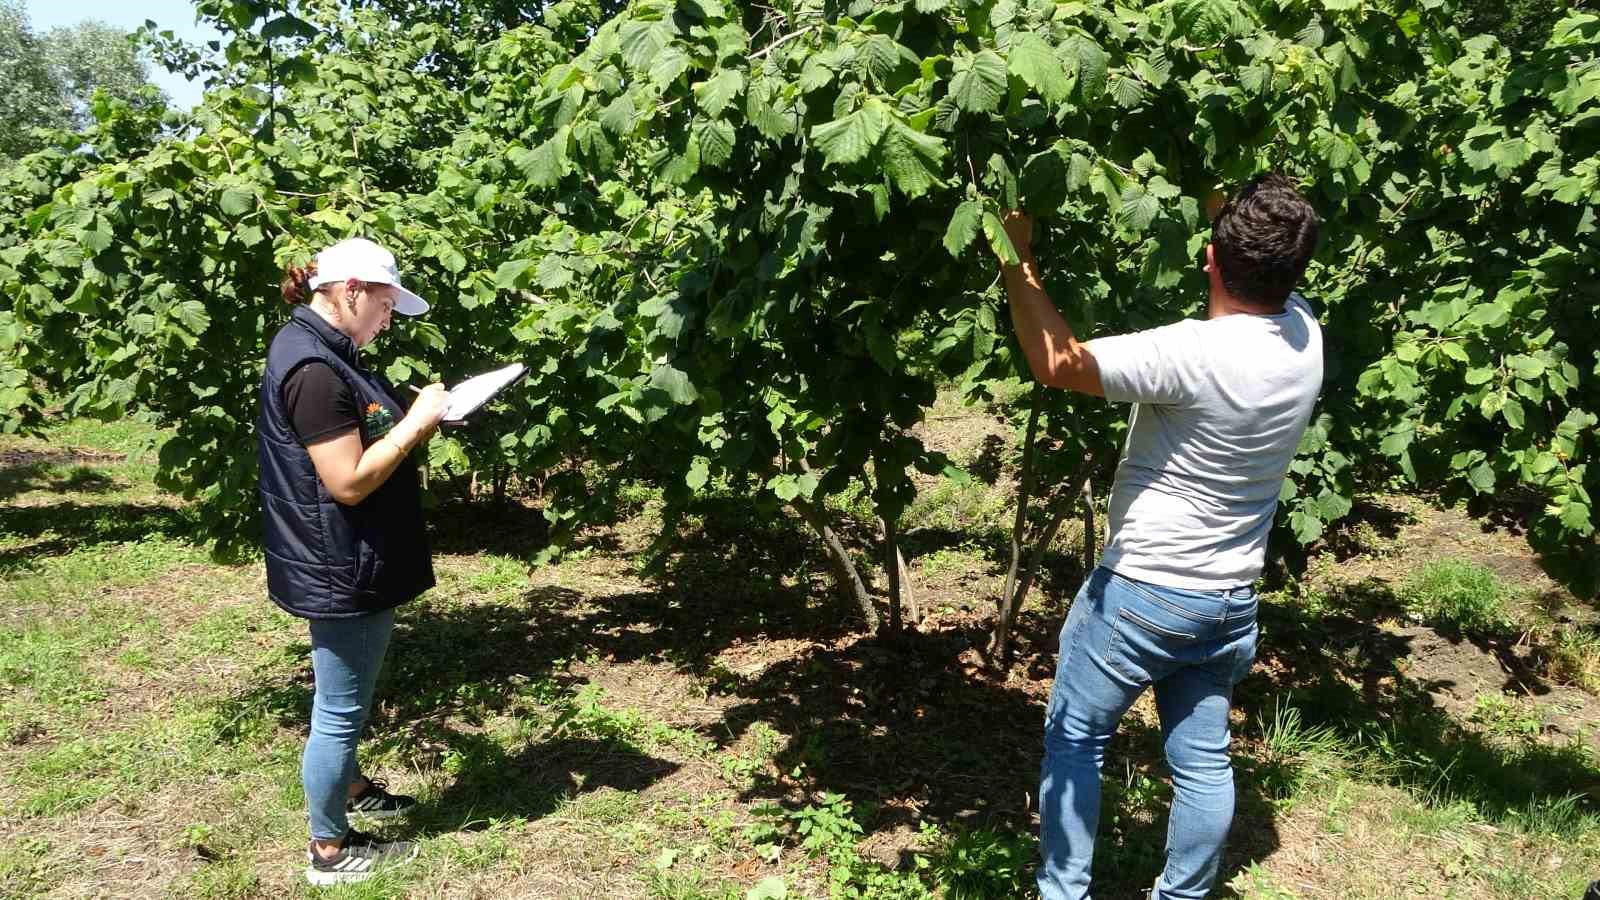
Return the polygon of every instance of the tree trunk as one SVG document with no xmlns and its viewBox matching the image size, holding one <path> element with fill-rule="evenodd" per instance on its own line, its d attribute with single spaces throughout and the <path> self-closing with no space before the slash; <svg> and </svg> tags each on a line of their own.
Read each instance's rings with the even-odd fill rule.
<svg viewBox="0 0 1600 900">
<path fill-rule="evenodd" d="M 1065 519 L 1081 496 L 1083 487 L 1097 467 L 1102 456 L 1096 455 L 1085 459 L 1064 488 L 1056 493 L 1051 501 L 1047 526 L 1032 546 L 1025 566 L 1019 572 L 1009 603 L 1012 617 L 1021 605 L 1032 585 L 1044 556 Z M 1012 664 L 1012 645 L 1008 636 L 1003 645 L 999 639 L 999 628 L 1003 625 L 1009 632 L 1012 622 L 1008 619 L 1002 623 L 997 623 L 995 663 L 1003 672 Z"/>
<path fill-rule="evenodd" d="M 835 576 L 836 586 L 842 599 L 859 608 L 869 629 L 877 629 L 880 622 L 878 614 L 855 567 L 839 537 L 830 526 L 821 510 L 809 502 L 798 498 L 791 502 L 801 516 L 820 536 Z"/>
<path fill-rule="evenodd" d="M 888 631 L 892 634 L 902 633 L 901 598 L 901 579 L 903 563 L 899 551 L 896 524 L 892 519 L 882 518 L 884 534 L 883 547 L 890 592 L 890 601 Z"/>
<path fill-rule="evenodd" d="M 899 545 L 899 539 L 904 536 L 896 532 L 894 556 L 899 575 L 899 590 L 904 607 L 910 609 L 910 619 L 913 624 L 920 623 L 923 614 L 917 599 L 907 563 L 904 554 Z M 884 518 L 878 517 L 878 540 L 885 543 L 888 539 L 888 528 Z"/>
<path fill-rule="evenodd" d="M 923 614 L 912 583 L 908 567 L 903 554 L 897 547 L 896 552 L 897 563 L 900 574 L 901 591 L 910 610 L 912 624 L 921 624 Z"/>
<path fill-rule="evenodd" d="M 1002 592 L 997 600 L 998 612 L 994 636 L 994 661 L 1007 660 L 1001 665 L 1008 665 L 1010 656 L 1010 638 L 1016 605 L 1012 602 L 1022 562 L 1027 513 L 1033 487 L 1032 465 L 1035 452 L 1037 427 L 1043 406 L 1044 388 L 1035 384 L 1024 444 L 1020 483 L 1017 500 L 1017 509 L 1011 537 L 1011 560 Z"/>
<path fill-rule="evenodd" d="M 1095 509 L 1092 476 L 1084 479 L 1082 494 L 1084 506 L 1084 534 L 1083 538 L 1084 554 L 1084 569 L 1085 577 L 1093 571 L 1096 562 L 1097 546 L 1097 538 L 1095 526 Z"/>
</svg>

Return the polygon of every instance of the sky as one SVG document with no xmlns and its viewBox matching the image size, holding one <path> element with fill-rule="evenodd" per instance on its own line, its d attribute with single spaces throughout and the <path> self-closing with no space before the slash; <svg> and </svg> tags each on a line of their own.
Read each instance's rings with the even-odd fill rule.
<svg viewBox="0 0 1600 900">
<path fill-rule="evenodd" d="M 25 6 L 31 29 L 38 34 L 56 27 L 73 25 L 92 18 L 131 32 L 147 19 L 155 21 L 161 30 L 172 30 L 178 37 L 195 44 L 221 37 L 213 28 L 195 24 L 195 13 L 191 0 L 26 0 Z M 152 64 L 150 79 L 166 93 L 177 107 L 186 108 L 199 102 L 203 85 L 198 81 L 193 84 Z"/>
</svg>

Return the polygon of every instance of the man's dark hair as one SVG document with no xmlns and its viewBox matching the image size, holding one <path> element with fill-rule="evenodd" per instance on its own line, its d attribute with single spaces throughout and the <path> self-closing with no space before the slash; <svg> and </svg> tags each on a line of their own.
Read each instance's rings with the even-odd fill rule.
<svg viewBox="0 0 1600 900">
<path fill-rule="evenodd" d="M 1213 222 L 1212 242 L 1223 285 L 1234 298 L 1256 307 L 1280 308 L 1302 276 L 1318 242 L 1319 220 L 1316 212 L 1285 176 L 1274 172 L 1258 175 L 1221 208 Z"/>
</svg>

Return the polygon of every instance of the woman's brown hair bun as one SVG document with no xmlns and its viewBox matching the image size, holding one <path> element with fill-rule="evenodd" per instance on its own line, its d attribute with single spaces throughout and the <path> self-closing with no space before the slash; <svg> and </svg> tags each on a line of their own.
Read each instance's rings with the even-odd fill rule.
<svg viewBox="0 0 1600 900">
<path fill-rule="evenodd" d="M 280 288 L 283 299 L 288 303 L 296 304 L 308 302 L 312 293 L 310 280 L 316 273 L 316 265 L 314 261 L 304 266 L 290 266 L 286 268 Z"/>
</svg>

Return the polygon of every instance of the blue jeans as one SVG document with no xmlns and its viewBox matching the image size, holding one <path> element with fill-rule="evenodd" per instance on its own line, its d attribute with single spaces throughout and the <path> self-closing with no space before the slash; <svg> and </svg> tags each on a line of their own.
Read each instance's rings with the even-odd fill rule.
<svg viewBox="0 0 1600 900">
<path fill-rule="evenodd" d="M 333 620 L 309 620 L 315 689 L 309 736 L 302 759 L 302 781 L 308 804 L 312 838 L 326 842 L 342 838 L 348 830 L 346 807 L 348 789 L 358 776 L 356 745 L 369 713 L 375 687 L 395 621 L 393 609 L 357 618 Z"/>
<path fill-rule="evenodd" d="M 1089 897 L 1090 873 L 1100 808 L 1101 771 L 1105 748 L 1124 713 L 1146 688 L 1153 685 L 1174 789 L 1167 839 L 1165 868 L 1151 895 L 1154 900 L 1205 898 L 1217 876 L 1222 851 L 1234 812 L 1234 784 L 1228 753 L 1231 690 L 1254 663 L 1257 634 L 1255 593 L 1249 586 L 1223 591 L 1184 590 L 1136 582 L 1099 567 L 1081 587 L 1061 633 L 1057 672 L 1047 712 L 1040 792 L 1042 865 L 1036 878 L 1043 900 L 1082 900 Z"/>
</svg>

